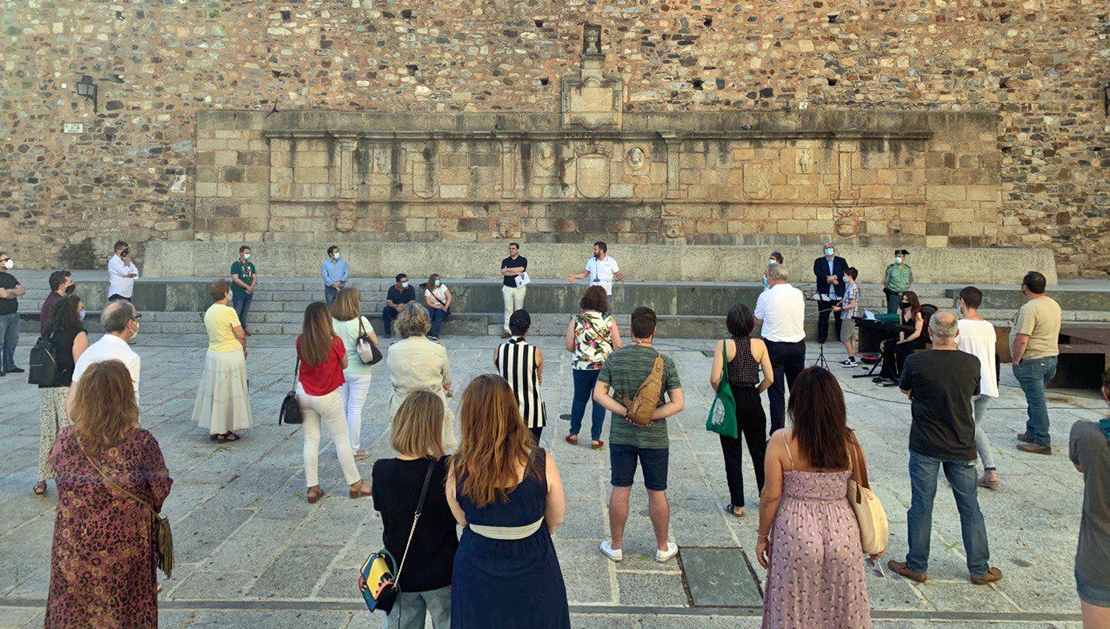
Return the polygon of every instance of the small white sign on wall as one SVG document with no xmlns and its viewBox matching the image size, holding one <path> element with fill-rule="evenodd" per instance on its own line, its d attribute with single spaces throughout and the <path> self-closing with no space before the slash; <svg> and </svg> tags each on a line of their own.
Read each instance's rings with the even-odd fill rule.
<svg viewBox="0 0 1110 629">
<path fill-rule="evenodd" d="M 65 134 L 79 134 L 84 132 L 84 127 L 83 123 L 64 123 L 63 130 Z"/>
</svg>

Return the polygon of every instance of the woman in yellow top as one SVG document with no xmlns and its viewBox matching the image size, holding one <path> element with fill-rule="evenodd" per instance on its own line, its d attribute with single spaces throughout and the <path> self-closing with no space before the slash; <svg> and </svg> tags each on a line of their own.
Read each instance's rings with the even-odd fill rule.
<svg viewBox="0 0 1110 629">
<path fill-rule="evenodd" d="M 208 429 L 211 440 L 225 442 L 237 441 L 240 437 L 234 431 L 250 428 L 252 420 L 245 361 L 247 350 L 245 342 L 245 334 L 235 309 L 227 305 L 231 295 L 230 284 L 225 278 L 213 282 L 209 288 L 214 304 L 205 312 L 204 321 L 209 338 L 204 370 L 200 380 L 193 413 L 193 419 L 199 427 Z"/>
</svg>

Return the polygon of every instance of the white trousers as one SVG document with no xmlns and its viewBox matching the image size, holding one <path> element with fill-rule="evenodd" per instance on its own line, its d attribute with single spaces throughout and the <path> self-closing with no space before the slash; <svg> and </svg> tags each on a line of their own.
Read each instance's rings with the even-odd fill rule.
<svg viewBox="0 0 1110 629">
<path fill-rule="evenodd" d="M 507 286 L 503 286 L 502 290 L 503 294 L 504 308 L 504 331 L 509 332 L 509 320 L 512 313 L 516 311 L 524 308 L 524 302 L 527 290 L 527 286 L 516 288 L 511 288 Z"/>
<path fill-rule="evenodd" d="M 339 390 L 343 399 L 347 424 L 350 438 L 350 444 L 353 451 L 359 450 L 361 442 L 362 411 L 371 382 L 371 375 L 345 375 L 345 383 Z"/>
<path fill-rule="evenodd" d="M 361 479 L 351 448 L 349 432 L 346 423 L 343 399 L 339 389 L 323 396 L 312 396 L 305 393 L 302 385 L 298 382 L 296 392 L 303 419 L 304 444 L 303 453 L 307 487 L 313 487 L 319 484 L 318 471 L 318 459 L 321 435 L 321 423 L 326 427 L 334 443 L 340 465 L 348 485 L 352 485 Z"/>
</svg>

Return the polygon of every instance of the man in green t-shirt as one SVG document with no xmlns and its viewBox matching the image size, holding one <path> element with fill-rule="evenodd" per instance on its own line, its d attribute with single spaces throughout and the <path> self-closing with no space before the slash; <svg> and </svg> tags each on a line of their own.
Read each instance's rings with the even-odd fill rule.
<svg viewBox="0 0 1110 629">
<path fill-rule="evenodd" d="M 593 394 L 594 401 L 612 412 L 610 441 L 611 483 L 613 487 L 609 503 L 611 539 L 601 543 L 601 551 L 616 563 L 623 559 L 622 547 L 624 530 L 629 514 L 630 493 L 638 461 L 643 467 L 644 483 L 648 493 L 649 513 L 657 541 L 656 561 L 662 563 L 677 555 L 677 545 L 668 541 L 669 507 L 665 493 L 668 473 L 669 447 L 666 420 L 684 409 L 684 398 L 675 362 L 669 356 L 663 356 L 652 347 L 656 328 L 656 313 L 649 308 L 641 307 L 632 312 L 631 323 L 633 343 L 610 354 L 599 373 Z M 626 418 L 628 411 L 623 403 L 610 394 L 611 387 L 622 400 L 632 401 L 651 372 L 657 356 L 662 356 L 664 369 L 663 390 L 651 426 L 639 427 Z"/>
<path fill-rule="evenodd" d="M 230 271 L 232 298 L 232 305 L 238 315 L 240 323 L 246 335 L 252 335 L 247 326 L 246 317 L 252 300 L 257 278 L 255 266 L 251 261 L 251 248 L 245 245 L 239 248 L 240 257 L 231 264 Z"/>
</svg>

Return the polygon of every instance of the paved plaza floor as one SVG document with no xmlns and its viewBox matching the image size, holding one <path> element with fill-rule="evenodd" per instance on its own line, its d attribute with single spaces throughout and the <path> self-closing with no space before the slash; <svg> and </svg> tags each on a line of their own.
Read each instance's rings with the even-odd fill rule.
<svg viewBox="0 0 1110 629">
<path fill-rule="evenodd" d="M 381 521 L 369 500 L 349 500 L 331 446 L 321 455 L 321 483 L 330 496 L 314 506 L 306 503 L 299 428 L 277 425 L 277 410 L 291 383 L 294 356 L 291 337 L 254 337 L 248 361 L 255 425 L 238 444 L 216 444 L 190 418 L 205 349 L 202 336 L 141 335 L 135 347 L 142 357 L 141 423 L 158 438 L 175 484 L 163 511 L 173 523 L 177 565 L 173 579 L 162 581 L 162 628 L 251 627 L 348 628 L 380 626 L 381 618 L 366 612 L 356 588 L 357 570 L 368 552 L 381 547 Z M 638 475 L 622 564 L 611 564 L 596 548 L 607 537 L 608 453 L 564 444 L 571 391 L 570 362 L 559 337 L 534 338 L 548 356 L 543 392 L 551 418 L 541 444 L 553 453 L 566 485 L 567 517 L 555 538 L 576 628 L 758 628 L 764 570 L 754 561 L 758 497 L 749 462 L 745 482 L 748 516 L 739 520 L 726 514 L 727 491 L 718 439 L 703 426 L 711 397 L 707 341 L 660 339 L 656 346 L 677 360 L 688 409 L 670 423 L 671 536 L 681 549 L 680 559 L 660 566 L 649 556 L 654 547 L 644 491 Z M 868 581 L 876 627 L 1080 627 L 1072 570 L 1082 497 L 1082 480 L 1066 457 L 1067 433 L 1073 421 L 1103 417 L 1104 405 L 1094 392 L 1051 392 L 1050 407 L 1055 454 L 1049 458 L 1015 451 L 1016 435 L 1024 426 L 1024 400 L 1007 366 L 1003 368 L 1002 396 L 989 410 L 985 427 L 996 448 L 1002 488 L 979 493 L 991 543 L 991 562 L 1006 574 L 999 584 L 977 588 L 968 582 L 955 504 L 942 479 L 938 493 L 929 581 L 917 586 L 887 571 L 869 570 Z M 23 377 L 0 377 L 0 627 L 40 627 L 48 586 L 55 489 L 44 500 L 32 496 L 39 440 L 39 394 Z M 847 376 L 861 371 L 832 366 L 847 394 L 849 417 L 867 452 L 872 484 L 891 520 L 892 538 L 887 557 L 904 558 L 910 487 L 906 469 L 910 406 L 897 390 Z M 375 458 L 389 457 L 388 372 L 377 366 L 365 413 L 364 444 L 373 456 L 359 465 L 367 477 Z M 490 371 L 494 338 L 444 338 L 458 389 L 475 376 Z M 25 335 L 16 361 L 24 366 L 32 339 Z M 843 359 L 843 349 L 835 345 L 829 361 Z"/>
</svg>

